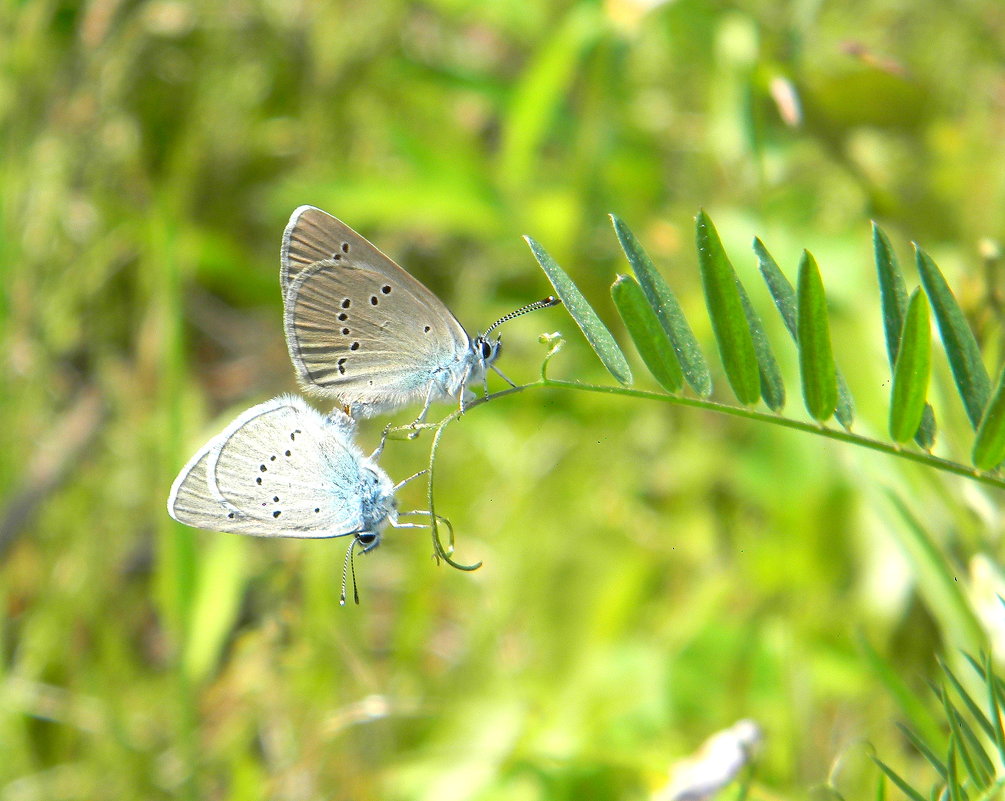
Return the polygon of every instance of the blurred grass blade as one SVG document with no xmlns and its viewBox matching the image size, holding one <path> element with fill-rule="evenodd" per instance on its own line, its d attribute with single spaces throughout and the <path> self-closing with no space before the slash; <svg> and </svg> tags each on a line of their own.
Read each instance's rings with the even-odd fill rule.
<svg viewBox="0 0 1005 801">
<path fill-rule="evenodd" d="M 872 758 L 883 772 L 899 789 L 913 801 L 930 801 L 921 794 L 882 761 L 875 757 Z"/>
<path fill-rule="evenodd" d="M 938 662 L 941 668 L 956 692 L 970 713 L 980 726 L 983 731 L 990 739 L 994 739 L 994 729 L 991 722 L 980 707 L 966 690 L 945 661 L 940 658 Z"/>
<path fill-rule="evenodd" d="M 927 531 L 906 504 L 893 491 L 886 491 L 886 495 L 905 525 L 890 527 L 891 533 L 896 537 L 910 564 L 920 593 L 927 609 L 938 623 L 942 634 L 954 645 L 976 652 L 985 643 L 983 630 L 946 559 Z"/>
<path fill-rule="evenodd" d="M 945 764 L 934 752 L 921 737 L 916 734 L 910 727 L 898 722 L 896 725 L 905 736 L 941 776 L 945 780 L 947 768 Z"/>
<path fill-rule="evenodd" d="M 982 417 L 977 433 L 972 455 L 973 464 L 980 470 L 992 470 L 1005 459 L 1005 368 L 999 375 L 996 389 Z"/>
<path fill-rule="evenodd" d="M 566 100 L 570 85 L 578 79 L 582 61 L 592 45 L 603 35 L 607 27 L 603 9 L 592 3 L 572 4 L 565 18 L 556 22 L 513 88 L 503 122 L 501 151 L 499 157 L 499 179 L 505 186 L 519 188 L 531 182 L 541 146 L 553 130 L 553 120 Z"/>
<path fill-rule="evenodd" d="M 653 376 L 663 388 L 672 393 L 678 392 L 683 387 L 683 373 L 674 355 L 672 345 L 638 283 L 631 276 L 619 275 L 611 288 L 612 298 L 643 361 Z"/>
<path fill-rule="evenodd" d="M 903 330 L 899 338 L 900 342 L 895 362 L 890 404 L 889 427 L 890 434 L 895 442 L 902 443 L 910 439 L 918 430 L 921 423 L 925 405 L 930 372 L 931 346 L 931 331 L 926 298 L 919 288 L 912 294 L 903 323 Z"/>
<path fill-rule="evenodd" d="M 236 537 L 221 537 L 213 539 L 201 554 L 201 564 L 189 628 L 186 639 L 182 662 L 185 673 L 195 683 L 206 678 L 215 666 L 237 618 L 244 589 L 244 543 Z"/>
<path fill-rule="evenodd" d="M 946 784 L 949 796 L 952 801 L 967 801 L 960 787 L 957 772 L 956 757 L 958 738 L 955 731 L 951 730 L 950 739 L 947 757 L 947 775 Z"/>
<path fill-rule="evenodd" d="M 798 346 L 798 328 L 796 292 L 760 239 L 755 237 L 753 247 L 759 263 L 759 268 L 779 312 L 791 336 Z M 854 419 L 854 407 L 850 392 L 841 372 L 835 368 L 838 394 L 838 399 L 835 416 L 844 428 L 850 429 Z"/>
<path fill-rule="evenodd" d="M 524 237 L 559 297 L 604 365 L 616 380 L 625 386 L 632 383 L 632 375 L 628 362 L 613 336 L 568 275 L 541 246 L 531 236 Z"/>
<path fill-rule="evenodd" d="M 884 686 L 888 694 L 896 703 L 902 715 L 906 717 L 912 727 L 920 732 L 922 737 L 933 743 L 938 743 L 940 748 L 944 747 L 945 739 L 940 724 L 930 710 L 927 698 L 923 701 L 903 678 L 895 666 L 875 649 L 864 634 L 860 631 L 856 639 L 865 661 Z"/>
<path fill-rule="evenodd" d="M 759 316 L 753 306 L 742 284 L 737 279 L 737 287 L 753 340 L 758 363 L 761 393 L 767 406 L 773 411 L 778 412 L 784 408 L 786 396 L 782 374 Z"/>
<path fill-rule="evenodd" d="M 837 392 L 834 361 L 831 347 L 824 290 L 818 267 L 813 256 L 805 250 L 800 262 L 797 289 L 797 341 L 804 402 L 808 412 L 818 422 L 823 423 L 833 415 L 837 401 Z"/>
<path fill-rule="evenodd" d="M 874 221 L 872 226 L 874 254 L 877 271 L 888 357 L 891 369 L 895 367 L 908 304 L 908 296 L 904 278 L 894 251 L 887 235 Z M 925 402 L 919 427 L 913 434 L 916 443 L 925 450 L 931 450 L 935 437 L 935 423 L 934 412 L 930 404 Z"/>
<path fill-rule="evenodd" d="M 987 785 L 987 780 L 978 761 L 979 757 L 972 750 L 973 743 L 977 743 L 977 751 L 983 755 L 983 751 L 969 726 L 964 720 L 951 700 L 947 691 L 942 687 L 939 697 L 942 702 L 947 722 L 949 722 L 951 731 L 950 750 L 952 751 L 954 744 L 963 764 L 965 770 L 971 781 L 978 787 L 983 787 Z M 947 780 L 951 781 L 952 771 L 951 758 L 946 762 L 949 768 Z"/>
<path fill-rule="evenodd" d="M 702 209 L 698 211 L 695 230 L 699 267 L 707 305 L 727 378 L 738 400 L 745 405 L 753 405 L 760 397 L 760 380 L 757 358 L 751 333 L 737 287 L 738 281 L 736 274 L 728 259 L 714 225 Z"/>
<path fill-rule="evenodd" d="M 700 397 L 707 397 L 712 391 L 711 373 L 694 335 L 673 292 L 627 225 L 617 215 L 611 214 L 611 219 L 617 236 L 644 293 L 670 340 L 685 380 Z"/>
<path fill-rule="evenodd" d="M 916 262 L 923 285 L 931 303 L 953 376 L 972 426 L 975 430 L 979 425 L 990 394 L 990 379 L 981 359 L 981 353 L 975 338 L 953 294 L 939 268 L 923 249 L 915 245 Z"/>
<path fill-rule="evenodd" d="M 961 753 L 968 768 L 968 772 L 975 785 L 983 789 L 989 786 L 995 773 L 994 766 L 973 729 L 957 710 L 954 719 L 955 724 L 962 737 L 960 742 L 967 747 L 961 747 Z"/>
<path fill-rule="evenodd" d="M 995 683 L 995 675 L 993 671 L 993 663 L 990 653 L 985 652 L 983 656 L 984 663 L 982 671 L 967 654 L 967 657 L 982 676 L 988 692 L 988 704 L 994 728 L 994 740 L 998 753 L 999 761 L 1005 764 L 1005 727 L 1002 720 L 1002 701 Z"/>
</svg>

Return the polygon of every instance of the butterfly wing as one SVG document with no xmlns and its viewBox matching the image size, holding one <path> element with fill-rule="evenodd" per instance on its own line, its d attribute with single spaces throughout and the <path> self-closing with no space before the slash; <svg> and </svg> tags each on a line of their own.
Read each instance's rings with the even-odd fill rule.
<svg viewBox="0 0 1005 801">
<path fill-rule="evenodd" d="M 352 426 L 340 418 L 328 421 L 298 397 L 281 397 L 249 409 L 195 455 L 177 477 L 169 498 L 168 511 L 178 521 L 201 528 L 265 537 L 329 538 L 371 528 L 377 522 L 364 520 L 362 495 L 366 489 L 360 463 L 365 459 L 348 437 Z"/>
<path fill-rule="evenodd" d="M 349 258 L 355 251 L 351 245 L 347 258 L 321 260 L 300 271 L 287 290 L 284 305 L 284 322 L 289 351 L 301 382 L 307 388 L 357 406 L 362 405 L 365 412 L 394 408 L 425 397 L 432 383 L 437 387 L 452 387 L 461 381 L 471 353 L 469 336 L 444 305 L 421 284 L 388 259 L 381 270 Z M 434 392 L 434 397 L 441 397 L 444 392 Z"/>
</svg>

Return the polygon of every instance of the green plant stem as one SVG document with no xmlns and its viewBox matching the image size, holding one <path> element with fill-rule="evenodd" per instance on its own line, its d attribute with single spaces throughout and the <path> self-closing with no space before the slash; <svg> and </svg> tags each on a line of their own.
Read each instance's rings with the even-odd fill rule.
<svg viewBox="0 0 1005 801">
<path fill-rule="evenodd" d="M 860 435 L 809 422 L 796 420 L 761 411 L 732 406 L 708 400 L 669 395 L 661 393 L 616 386 L 587 384 L 546 377 L 528 384 L 510 388 L 472 401 L 466 405 L 466 412 L 491 400 L 529 390 L 550 388 L 630 397 L 701 409 L 797 430 L 860 446 L 882 453 L 924 465 L 934 469 L 958 475 L 998 489 L 1005 489 L 1005 479 L 947 459 L 905 449 L 895 444 L 882 442 Z M 437 440 L 443 427 L 461 415 L 459 409 L 437 424 Z"/>
<path fill-rule="evenodd" d="M 449 532 L 448 546 L 444 547 L 440 540 L 438 526 L 440 520 L 447 521 L 436 514 L 434 494 L 435 458 L 445 428 L 464 414 L 490 401 L 529 390 L 550 389 L 568 390 L 630 397 L 701 409 L 788 428 L 867 448 L 871 450 L 924 465 L 931 468 L 961 476 L 998 489 L 1005 489 L 1005 479 L 930 454 L 904 450 L 900 445 L 881 442 L 843 430 L 828 428 L 824 425 L 790 419 L 773 414 L 696 398 L 690 398 L 618 386 L 585 384 L 579 382 L 548 378 L 546 374 L 547 358 L 542 368 L 542 378 L 528 384 L 513 387 L 475 399 L 465 404 L 464 410 L 457 409 L 437 423 L 401 428 L 416 431 L 431 429 L 435 431 L 430 449 L 427 490 L 434 554 L 456 569 L 471 571 L 480 567 L 481 562 L 469 565 L 459 563 L 450 558 L 453 551 L 453 530 Z"/>
</svg>

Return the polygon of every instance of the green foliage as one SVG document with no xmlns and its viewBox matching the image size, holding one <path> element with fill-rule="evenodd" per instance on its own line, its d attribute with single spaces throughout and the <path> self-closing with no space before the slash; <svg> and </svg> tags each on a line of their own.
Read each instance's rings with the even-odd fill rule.
<svg viewBox="0 0 1005 801">
<path fill-rule="evenodd" d="M 923 682 L 936 675 L 992 762 L 1001 750 L 1000 705 L 956 658 L 998 639 L 1002 517 L 991 380 L 976 435 L 957 392 L 937 313 L 926 408 L 915 446 L 887 441 L 892 358 L 867 243 L 870 218 L 889 233 L 885 259 L 915 237 L 940 267 L 990 377 L 1001 363 L 1001 178 L 1005 141 L 993 119 L 1001 66 L 999 3 L 721 4 L 511 0 L 494 3 L 208 3 L 32 0 L 5 4 L 0 23 L 0 543 L 0 799 L 26 799 L 644 799 L 711 733 L 749 715 L 766 731 L 757 764 L 720 798 L 773 799 L 902 797 L 864 752 L 863 740 L 927 798 L 939 771 L 894 725 L 903 720 L 967 789 L 988 770 L 964 727 L 934 724 Z M 238 411 L 296 386 L 283 339 L 276 252 L 288 214 L 303 202 L 322 206 L 358 229 L 440 295 L 471 333 L 548 290 L 519 234 L 542 240 L 621 341 L 636 384 L 623 387 L 581 342 L 561 308 L 509 322 L 499 367 L 525 389 L 475 405 L 436 435 L 437 555 L 473 572 L 437 568 L 426 533 L 389 532 L 381 549 L 356 563 L 362 606 L 339 608 L 340 543 L 250 540 L 175 526 L 163 509 L 170 481 L 196 447 Z M 707 208 L 735 273 L 755 349 L 763 408 L 733 401 L 692 248 L 694 209 Z M 836 423 L 820 425 L 781 393 L 800 394 L 794 282 L 803 246 L 819 258 L 837 373 Z M 427 467 L 428 430 L 416 441 L 390 441 L 380 462 L 396 480 Z M 770 244 L 791 298 L 791 331 L 759 274 L 772 257 L 744 249 L 756 231 Z M 620 324 L 606 300 L 613 275 L 632 273 L 646 302 Z M 991 739 L 930 657 L 941 654 L 994 727 Z M 649 362 L 627 349 L 632 320 L 648 320 Z M 647 366 L 653 359 L 684 382 L 672 397 Z M 375 448 L 385 421 L 360 421 L 359 447 Z M 419 480 L 399 492 L 403 510 L 426 506 Z M 547 384 L 537 385 L 541 331 L 552 348 Z M 918 278 L 904 249 L 904 306 Z"/>
<path fill-rule="evenodd" d="M 919 784 L 899 774 L 885 762 L 877 758 L 876 763 L 905 796 L 918 801 L 924 801 L 929 797 L 948 797 L 952 799 L 997 799 L 1005 787 L 1005 742 L 1001 735 L 1001 714 L 1003 695 L 1001 679 L 994 671 L 990 657 L 984 654 L 979 661 L 968 654 L 963 654 L 973 673 L 967 677 L 968 682 L 979 687 L 981 700 L 976 699 L 964 683 L 945 662 L 940 662 L 944 682 L 932 686 L 942 706 L 944 728 L 949 732 L 948 745 L 931 743 L 907 727 L 902 727 L 905 736 L 934 769 L 940 781 L 927 796 Z M 939 756 L 938 751 L 946 751 L 945 759 Z"/>
</svg>

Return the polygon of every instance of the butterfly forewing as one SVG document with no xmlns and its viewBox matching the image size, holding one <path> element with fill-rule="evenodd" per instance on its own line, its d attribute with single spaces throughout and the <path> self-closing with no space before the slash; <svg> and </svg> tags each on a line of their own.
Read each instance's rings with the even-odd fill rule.
<svg viewBox="0 0 1005 801">
<path fill-rule="evenodd" d="M 344 261 L 324 260 L 304 269 L 288 289 L 285 301 L 285 325 L 290 355 L 302 382 L 309 387 L 351 402 L 387 396 L 420 394 L 438 372 L 457 364 L 471 348 L 466 332 L 436 298 L 414 280 L 399 280 L 405 273 L 395 266 L 396 273 L 390 274 L 347 266 Z"/>
</svg>

